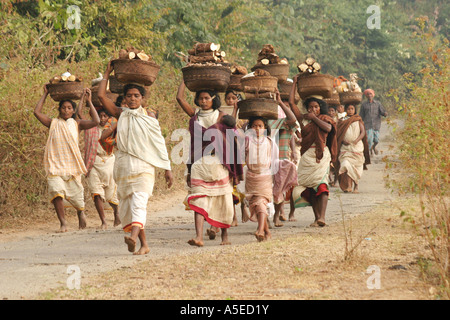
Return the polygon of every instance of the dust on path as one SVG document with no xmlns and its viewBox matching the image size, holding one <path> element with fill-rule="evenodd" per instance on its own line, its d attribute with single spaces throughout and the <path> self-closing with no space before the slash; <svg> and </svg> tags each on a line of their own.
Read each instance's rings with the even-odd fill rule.
<svg viewBox="0 0 450 320">
<path fill-rule="evenodd" d="M 82 277 L 93 275 L 130 266 L 141 261 L 189 252 L 197 252 L 198 248 L 189 246 L 186 241 L 195 235 L 192 212 L 185 211 L 182 201 L 185 195 L 183 191 L 173 193 L 170 199 L 166 199 L 163 205 L 161 201 L 151 200 L 146 228 L 147 238 L 151 251 L 147 256 L 134 256 L 129 253 L 123 241 L 124 234 L 120 227 L 112 228 L 112 213 L 108 214 L 110 229 L 103 232 L 95 228 L 100 224 L 95 211 L 88 212 L 89 224 L 87 229 L 59 234 L 53 232 L 57 227 L 57 219 L 44 226 L 38 226 L 32 231 L 24 231 L 18 234 L 4 233 L 0 234 L 0 299 L 32 299 L 41 293 L 65 285 L 69 276 L 68 269 L 71 265 L 79 267 Z M 337 188 L 332 188 L 327 211 L 327 223 L 331 224 L 342 220 L 342 208 L 344 208 L 346 217 L 366 213 L 378 205 L 389 202 L 391 197 L 390 192 L 384 187 L 385 165 L 381 159 L 390 152 L 393 141 L 388 125 L 383 123 L 381 133 L 380 154 L 372 157 L 372 163 L 364 173 L 359 188 L 360 194 L 344 194 Z M 285 222 L 283 228 L 272 228 L 272 238 L 275 239 L 304 232 L 314 218 L 311 207 L 296 209 L 296 222 Z M 240 219 L 240 209 L 236 207 L 239 219 L 239 226 L 230 229 L 229 234 L 232 245 L 239 245 L 255 241 L 253 234 L 257 224 L 250 222 L 242 223 Z M 209 241 L 205 238 L 205 245 L 202 250 L 220 250 L 220 240 Z M 76 219 L 72 217 L 69 225 L 72 229 L 76 228 Z M 285 212 L 289 212 L 289 206 L 285 205 Z"/>
</svg>

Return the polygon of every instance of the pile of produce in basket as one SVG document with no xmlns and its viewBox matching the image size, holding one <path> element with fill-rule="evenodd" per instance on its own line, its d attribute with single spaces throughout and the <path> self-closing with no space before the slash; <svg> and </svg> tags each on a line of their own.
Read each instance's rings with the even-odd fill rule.
<svg viewBox="0 0 450 320">
<path fill-rule="evenodd" d="M 69 100 L 80 100 L 84 92 L 84 88 L 82 78 L 72 74 L 69 72 L 65 72 L 60 76 L 55 76 L 49 80 L 48 89 L 49 93 L 51 97 L 54 101 Z"/>
<path fill-rule="evenodd" d="M 286 58 L 280 58 L 275 52 L 273 45 L 269 44 L 265 44 L 258 54 L 257 61 L 256 65 L 250 70 L 254 71 L 257 69 L 263 69 L 269 72 L 273 76 L 277 77 L 279 81 L 283 82 L 287 80 L 289 73 L 289 66 L 288 62 Z"/>
</svg>

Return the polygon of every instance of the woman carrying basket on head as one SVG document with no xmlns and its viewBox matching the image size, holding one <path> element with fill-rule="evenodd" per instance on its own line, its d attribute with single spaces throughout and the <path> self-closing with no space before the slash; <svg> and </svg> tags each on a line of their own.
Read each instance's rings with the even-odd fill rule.
<svg viewBox="0 0 450 320">
<path fill-rule="evenodd" d="M 201 109 L 197 112 L 185 99 L 185 85 L 182 81 L 177 94 L 177 101 L 184 112 L 190 116 L 189 129 L 191 136 L 190 157 L 187 166 L 187 183 L 189 187 L 189 192 L 185 201 L 188 207 L 195 212 L 194 216 L 196 236 L 188 241 L 189 245 L 203 247 L 203 227 L 205 219 L 213 227 L 221 229 L 222 245 L 230 244 L 228 237 L 228 229 L 233 222 L 234 211 L 233 188 L 242 178 L 242 161 L 238 160 L 237 143 L 227 135 L 227 126 L 220 122 L 225 113 L 218 111 L 221 103 L 217 91 L 203 90 L 196 92 L 194 102 Z M 204 154 L 204 150 L 211 150 L 210 146 L 214 146 L 214 153 Z M 207 135 L 214 136 L 213 141 L 206 139 Z M 212 227 L 210 232 L 214 232 Z M 233 150 L 232 154 L 228 153 Z"/>
<path fill-rule="evenodd" d="M 321 99 L 310 97 L 304 101 L 304 106 L 307 110 L 307 114 L 302 114 L 294 102 L 294 95 L 297 87 L 298 75 L 295 76 L 289 99 L 292 110 L 296 116 L 301 128 L 301 134 L 302 138 L 301 147 L 301 158 L 298 169 L 298 180 L 299 186 L 294 188 L 293 194 L 295 206 L 300 207 L 308 205 L 312 206 L 315 218 L 311 226 L 315 227 L 320 226 L 325 226 L 325 216 L 329 192 L 328 181 L 329 183 L 329 168 L 331 161 L 335 162 L 337 155 L 336 128 L 336 124 L 332 118 L 328 116 L 328 111 L 327 104 Z"/>
<path fill-rule="evenodd" d="M 125 236 L 125 242 L 128 246 L 128 250 L 137 255 L 147 254 L 150 250 L 147 243 L 144 229 L 146 223 L 148 198 L 152 195 L 155 180 L 155 173 L 156 167 L 165 170 L 165 179 L 169 188 L 173 185 L 173 179 L 170 162 L 164 139 L 157 119 L 142 107 L 142 102 L 145 95 L 145 90 L 142 86 L 134 84 L 128 84 L 124 86 L 124 102 L 127 107 L 117 107 L 115 103 L 106 96 L 106 85 L 113 68 L 110 61 L 103 79 L 99 85 L 98 96 L 104 108 L 114 117 L 118 119 L 117 128 L 116 144 L 117 150 L 115 155 L 114 176 L 118 188 L 117 193 L 119 201 L 119 214 L 124 232 L 130 232 L 131 236 Z M 139 250 L 135 252 L 137 240 L 139 238 L 141 246 Z"/>
</svg>

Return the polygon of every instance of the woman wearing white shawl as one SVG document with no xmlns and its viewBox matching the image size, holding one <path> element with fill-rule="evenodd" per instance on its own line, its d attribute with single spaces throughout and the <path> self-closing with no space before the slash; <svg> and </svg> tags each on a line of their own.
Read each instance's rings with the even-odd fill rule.
<svg viewBox="0 0 450 320">
<path fill-rule="evenodd" d="M 162 135 L 158 120 L 149 114 L 141 105 L 146 90 L 141 86 L 133 84 L 127 84 L 124 88 L 124 101 L 127 106 L 122 108 L 116 106 L 114 102 L 106 97 L 106 84 L 113 69 L 110 61 L 106 70 L 105 75 L 99 86 L 98 96 L 104 108 L 110 112 L 112 116 L 118 119 L 117 130 L 117 149 L 114 170 L 114 178 L 117 184 L 117 194 L 120 202 L 119 207 L 119 213 L 124 232 L 131 232 L 131 236 L 125 236 L 125 242 L 128 246 L 128 250 L 138 255 L 145 254 L 149 252 L 144 229 L 146 221 L 148 198 L 152 195 L 155 178 L 155 167 L 165 170 L 165 178 L 169 188 L 172 186 L 173 180 L 169 158 L 164 139 Z M 136 244 L 138 237 L 141 243 L 141 248 L 135 253 Z"/>
</svg>

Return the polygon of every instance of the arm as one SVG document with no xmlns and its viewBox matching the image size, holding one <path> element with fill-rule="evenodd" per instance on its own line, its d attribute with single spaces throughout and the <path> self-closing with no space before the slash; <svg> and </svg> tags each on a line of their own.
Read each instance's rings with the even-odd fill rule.
<svg viewBox="0 0 450 320">
<path fill-rule="evenodd" d="M 331 132 L 332 128 L 332 125 L 326 122 L 319 119 L 316 115 L 312 113 L 309 113 L 304 115 L 304 118 L 312 121 L 318 125 L 320 129 L 326 132 Z"/>
<path fill-rule="evenodd" d="M 365 135 L 365 129 L 362 123 L 361 122 L 360 120 L 359 122 L 360 134 L 356 140 L 352 142 L 355 146 L 359 141 L 361 141 Z"/>
<path fill-rule="evenodd" d="M 122 111 L 122 109 L 116 106 L 114 102 L 110 99 L 107 97 L 106 92 L 107 83 L 109 79 L 109 76 L 113 69 L 113 68 L 110 61 L 108 65 L 103 78 L 100 82 L 98 90 L 98 97 L 101 103 L 106 110 L 114 117 L 118 119 Z"/>
<path fill-rule="evenodd" d="M 44 85 L 44 93 L 38 102 L 35 108 L 34 113 L 35 117 L 45 126 L 49 128 L 51 124 L 52 119 L 46 115 L 42 113 L 42 111 L 43 105 L 48 94 L 48 90 L 47 85 L 48 84 Z"/>
<path fill-rule="evenodd" d="M 276 93 L 277 101 L 283 110 L 286 115 L 286 117 L 285 124 L 289 126 L 293 126 L 297 120 L 295 115 L 291 109 L 287 106 L 285 104 L 281 99 L 281 96 L 277 88 Z"/>
<path fill-rule="evenodd" d="M 379 112 L 382 116 L 387 117 L 387 113 L 383 106 L 382 105 L 380 101 L 379 103 Z"/>
<path fill-rule="evenodd" d="M 105 140 L 105 139 L 113 134 L 117 127 L 117 121 L 115 121 L 110 127 L 103 130 L 102 134 L 100 138 L 101 140 Z"/>
<path fill-rule="evenodd" d="M 178 89 L 177 96 L 176 98 L 178 103 L 185 112 L 187 114 L 191 117 L 195 115 L 195 109 L 191 107 L 184 97 L 185 91 L 185 84 L 183 80 Z"/>
<path fill-rule="evenodd" d="M 289 98 L 288 102 L 293 114 L 294 114 L 301 127 L 302 129 L 303 127 L 302 121 L 303 117 L 298 107 L 295 103 L 295 93 L 297 89 L 297 87 L 298 75 L 295 75 L 293 79 L 293 84 L 290 91 Z"/>
<path fill-rule="evenodd" d="M 75 111 L 75 115 L 79 117 L 79 118 L 83 120 L 85 119 L 83 113 L 83 106 L 85 102 L 86 91 L 85 91 L 82 96 L 80 100 L 78 105 L 77 106 Z"/>
<path fill-rule="evenodd" d="M 93 104 L 92 103 L 91 96 L 91 92 L 89 88 L 86 88 L 86 92 L 85 93 L 90 110 L 89 113 L 91 117 L 92 120 L 78 120 L 80 130 L 84 130 L 89 129 L 96 126 L 100 123 L 100 120 L 97 112 Z"/>
</svg>

